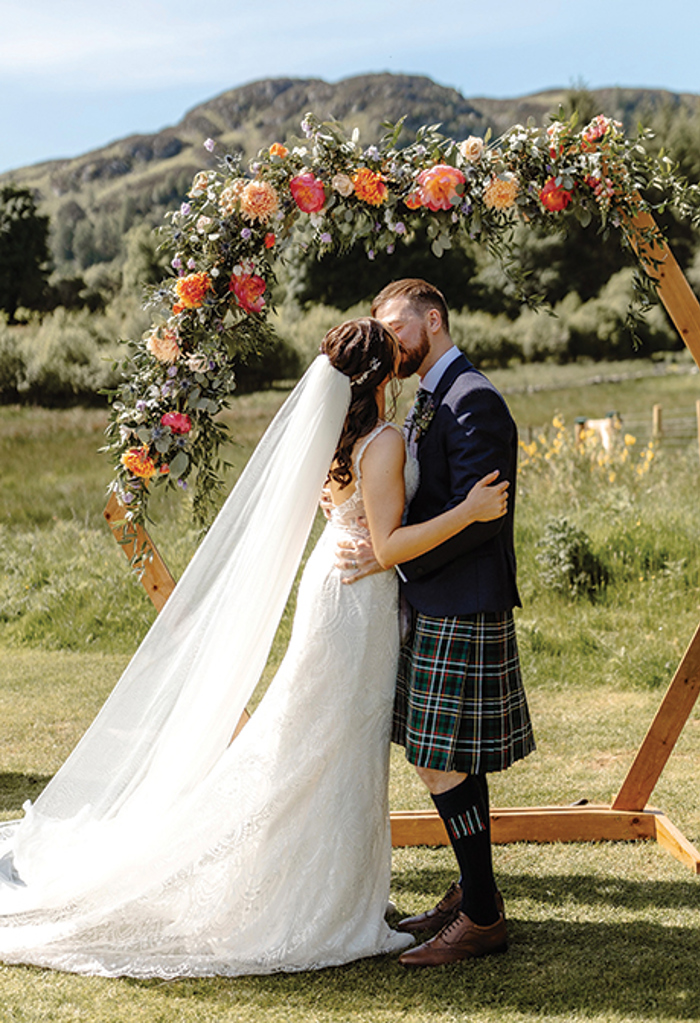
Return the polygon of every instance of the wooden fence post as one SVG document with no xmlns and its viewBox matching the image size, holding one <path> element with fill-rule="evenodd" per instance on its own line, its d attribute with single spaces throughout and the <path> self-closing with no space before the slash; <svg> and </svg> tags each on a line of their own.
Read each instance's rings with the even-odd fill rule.
<svg viewBox="0 0 700 1023">
<path fill-rule="evenodd" d="M 663 435 L 662 410 L 662 406 L 659 404 L 654 404 L 652 411 L 652 436 L 654 440 L 658 440 Z"/>
</svg>

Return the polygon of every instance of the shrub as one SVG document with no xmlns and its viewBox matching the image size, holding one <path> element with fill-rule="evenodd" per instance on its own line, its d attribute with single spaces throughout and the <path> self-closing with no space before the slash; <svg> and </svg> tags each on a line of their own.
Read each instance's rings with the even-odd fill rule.
<svg viewBox="0 0 700 1023">
<path fill-rule="evenodd" d="M 609 571 L 592 549 L 590 539 L 584 531 L 572 525 L 567 518 L 553 518 L 546 523 L 544 533 L 537 545 L 541 552 L 535 557 L 539 567 L 539 579 L 546 588 L 574 597 L 585 596 L 593 600 L 609 581 Z"/>
</svg>

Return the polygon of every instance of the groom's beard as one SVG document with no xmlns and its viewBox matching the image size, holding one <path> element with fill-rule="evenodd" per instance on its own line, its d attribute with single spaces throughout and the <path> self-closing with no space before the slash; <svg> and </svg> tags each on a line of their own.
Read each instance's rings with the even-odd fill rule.
<svg viewBox="0 0 700 1023">
<path fill-rule="evenodd" d="M 430 352 L 430 342 L 426 327 L 422 326 L 418 341 L 416 345 L 410 352 L 401 348 L 401 360 L 398 375 L 400 379 L 406 379 L 415 374 Z"/>
</svg>

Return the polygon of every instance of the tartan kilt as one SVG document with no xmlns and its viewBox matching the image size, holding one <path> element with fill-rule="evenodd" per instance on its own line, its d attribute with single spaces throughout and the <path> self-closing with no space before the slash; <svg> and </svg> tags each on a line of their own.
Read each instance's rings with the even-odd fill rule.
<svg viewBox="0 0 700 1023">
<path fill-rule="evenodd" d="M 529 711 L 521 677 L 518 650 L 512 611 L 451 617 L 438 617 L 417 613 L 411 638 L 400 652 L 394 714 L 392 741 L 406 747 L 406 758 L 416 766 L 445 771 L 455 770 L 467 774 L 501 771 L 534 750 L 535 745 Z"/>
</svg>

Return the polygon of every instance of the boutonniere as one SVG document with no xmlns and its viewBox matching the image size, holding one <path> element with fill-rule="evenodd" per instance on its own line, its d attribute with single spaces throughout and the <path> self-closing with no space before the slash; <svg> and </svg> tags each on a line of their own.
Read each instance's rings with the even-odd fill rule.
<svg viewBox="0 0 700 1023">
<path fill-rule="evenodd" d="M 411 422 L 409 436 L 414 435 L 417 443 L 427 431 L 431 423 L 437 409 L 437 403 L 432 394 L 428 394 L 420 408 L 416 410 Z"/>
</svg>

